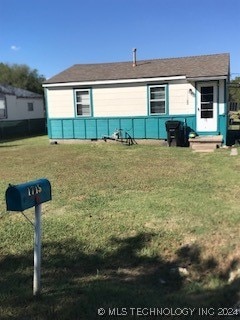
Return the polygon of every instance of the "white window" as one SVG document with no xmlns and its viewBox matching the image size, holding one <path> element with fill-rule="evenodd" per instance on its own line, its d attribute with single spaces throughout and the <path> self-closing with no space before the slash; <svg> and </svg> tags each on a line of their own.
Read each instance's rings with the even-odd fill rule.
<svg viewBox="0 0 240 320">
<path fill-rule="evenodd" d="M 164 85 L 160 85 L 162 86 L 149 86 L 149 112 L 151 115 L 158 114 L 166 114 L 166 86 Z"/>
<path fill-rule="evenodd" d="M 28 110 L 29 112 L 34 111 L 33 103 L 31 102 L 29 103 L 28 104 Z"/>
<path fill-rule="evenodd" d="M 6 102 L 5 98 L 1 98 L 0 96 L 0 119 L 6 118 L 7 117 L 6 108 Z"/>
<path fill-rule="evenodd" d="M 76 111 L 76 115 L 79 116 L 91 116 L 91 108 L 92 110 L 91 103 L 90 90 L 88 89 L 83 89 L 79 90 L 75 90 L 75 97 Z"/>
</svg>

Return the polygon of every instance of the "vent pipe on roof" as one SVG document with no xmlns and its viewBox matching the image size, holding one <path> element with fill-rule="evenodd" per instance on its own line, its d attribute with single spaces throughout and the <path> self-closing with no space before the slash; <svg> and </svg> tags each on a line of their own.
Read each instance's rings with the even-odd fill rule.
<svg viewBox="0 0 240 320">
<path fill-rule="evenodd" d="M 133 67 L 136 67 L 137 66 L 136 57 L 136 53 L 137 49 L 135 47 L 133 50 Z"/>
</svg>

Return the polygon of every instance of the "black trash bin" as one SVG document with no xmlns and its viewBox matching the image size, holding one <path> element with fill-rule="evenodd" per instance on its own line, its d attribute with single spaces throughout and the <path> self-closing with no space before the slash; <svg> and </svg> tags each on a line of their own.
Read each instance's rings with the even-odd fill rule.
<svg viewBox="0 0 240 320">
<path fill-rule="evenodd" d="M 182 128 L 181 121 L 173 120 L 169 120 L 165 122 L 165 123 L 167 134 L 167 140 L 168 146 L 181 146 L 182 140 Z"/>
</svg>

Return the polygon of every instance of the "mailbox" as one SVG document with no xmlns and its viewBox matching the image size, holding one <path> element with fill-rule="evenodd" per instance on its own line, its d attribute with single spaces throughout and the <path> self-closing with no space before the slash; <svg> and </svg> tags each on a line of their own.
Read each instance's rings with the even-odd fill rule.
<svg viewBox="0 0 240 320">
<path fill-rule="evenodd" d="M 36 206 L 40 204 L 52 200 L 51 191 L 51 187 L 50 182 L 46 179 L 37 179 L 39 180 L 32 181 L 25 183 L 17 185 L 10 185 L 6 191 L 6 198 L 7 210 L 12 211 L 23 211 L 29 208 Z"/>
</svg>

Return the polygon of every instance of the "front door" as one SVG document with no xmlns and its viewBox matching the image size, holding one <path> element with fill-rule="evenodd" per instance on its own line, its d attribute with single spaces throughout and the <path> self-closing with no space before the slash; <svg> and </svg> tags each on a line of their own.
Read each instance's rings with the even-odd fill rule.
<svg viewBox="0 0 240 320">
<path fill-rule="evenodd" d="M 217 113 L 218 115 L 217 109 L 218 105 L 217 100 L 217 86 L 216 82 L 210 82 L 208 83 L 204 83 L 198 84 L 197 89 L 197 131 L 200 132 L 216 132 L 217 130 Z"/>
</svg>

